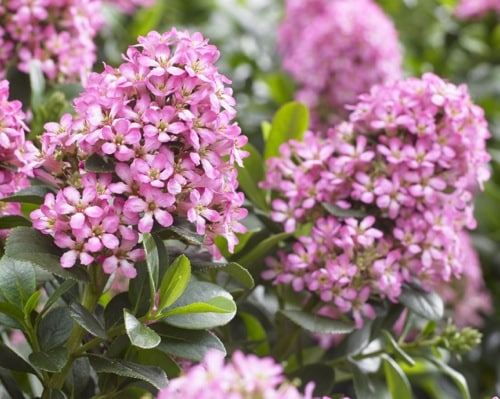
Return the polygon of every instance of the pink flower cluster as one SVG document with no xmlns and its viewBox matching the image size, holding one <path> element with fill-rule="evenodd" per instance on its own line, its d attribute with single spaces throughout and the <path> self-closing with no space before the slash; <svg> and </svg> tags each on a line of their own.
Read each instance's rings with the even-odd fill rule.
<svg viewBox="0 0 500 399">
<path fill-rule="evenodd" d="M 16 60 L 18 69 L 25 73 L 29 73 L 31 63 L 36 62 L 48 79 L 56 82 L 69 81 L 84 81 L 96 60 L 96 47 L 93 41 L 98 32 L 105 22 L 101 10 L 104 0 L 16 0 L 0 2 L 0 76 L 4 77 L 9 63 L 12 59 Z M 149 6 L 153 4 L 153 0 L 107 0 L 124 12 L 131 13 L 138 5 Z"/>
<path fill-rule="evenodd" d="M 12 101 L 8 101 L 9 93 L 9 82 L 3 79 L 0 83 L 0 196 L 0 216 L 20 214 L 20 204 L 11 202 L 1 202 L 1 198 L 11 195 L 21 189 L 29 186 L 28 176 L 33 176 L 32 170 L 38 155 L 38 151 L 31 141 L 26 140 L 27 128 L 24 121 L 25 115 L 23 111 L 21 102 L 16 100 Z M 3 237 L 5 232 L 2 231 L 0 235 Z"/>
<path fill-rule="evenodd" d="M 203 363 L 192 367 L 185 375 L 171 380 L 168 386 L 160 391 L 156 399 L 219 399 L 223 398 L 240 399 L 254 398 L 277 399 L 312 399 L 313 383 L 308 383 L 304 394 L 300 393 L 294 385 L 284 379 L 282 366 L 278 364 L 271 358 L 260 358 L 252 354 L 246 355 L 239 351 L 235 352 L 227 363 L 224 362 L 224 354 L 218 351 L 213 350 L 208 352 Z M 325 395 L 324 399 L 328 399 Z"/>
<path fill-rule="evenodd" d="M 135 277 L 133 262 L 140 258 L 142 250 L 135 250 L 140 233 L 151 232 L 155 224 L 160 227 L 170 227 L 176 218 L 185 219 L 194 224 L 198 234 L 205 235 L 205 242 L 217 256 L 214 240 L 217 236 L 226 237 L 230 252 L 238 241 L 235 232 L 246 231 L 240 220 L 248 213 L 242 206 L 244 194 L 237 192 L 237 171 L 234 164 L 242 165 L 242 157 L 247 154 L 240 149 L 247 141 L 237 124 L 231 121 L 235 117 L 234 101 L 228 79 L 219 73 L 213 64 L 219 57 L 219 51 L 198 33 L 191 34 L 173 29 L 165 33 L 151 32 L 128 50 L 119 68 L 105 67 L 104 72 L 91 74 L 84 91 L 74 103 L 77 116 L 64 115 L 59 123 L 48 123 L 41 139 L 43 165 L 50 179 L 62 187 L 56 195 L 48 195 L 44 205 L 32 214 L 35 228 L 54 236 L 56 245 L 67 250 L 61 260 L 62 267 L 72 267 L 78 259 L 84 266 L 94 262 L 102 264 L 105 272 L 112 273 L 118 266 L 126 277 Z M 84 168 L 90 156 L 108 163 L 109 173 L 96 173 Z"/>
<path fill-rule="evenodd" d="M 316 125 L 327 125 L 340 120 L 348 115 L 344 105 L 354 103 L 358 95 L 368 91 L 372 85 L 400 78 L 402 58 L 396 30 L 392 22 L 373 0 L 287 0 L 285 15 L 278 32 L 278 47 L 283 59 L 283 67 L 295 80 L 300 87 L 296 95 L 297 100 L 304 102 L 312 111 Z"/>
<path fill-rule="evenodd" d="M 460 233 L 464 227 L 474 228 L 472 190 L 490 176 L 485 164 L 490 160 L 484 146 L 489 134 L 482 109 L 472 103 L 465 86 L 455 86 L 432 74 L 425 74 L 421 79 L 413 78 L 373 87 L 369 94 L 360 96 L 359 102 L 351 108 L 350 122 L 344 122 L 329 130 L 326 137 L 307 132 L 303 142 L 291 141 L 280 148 L 282 156 L 268 160 L 267 179 L 261 186 L 274 190 L 272 219 L 284 224 L 285 231 L 294 232 L 298 226 L 313 222 L 310 234 L 300 237 L 289 253 L 281 252 L 279 260 L 273 260 L 263 277 L 276 283 L 291 284 L 296 291 L 305 289 L 317 293 L 324 302 L 334 307 L 338 313 L 352 313 L 359 326 L 363 316 L 373 316 L 373 310 L 367 301 L 374 296 L 397 301 L 404 283 L 417 278 L 426 289 L 463 274 L 463 257 Z"/>
<path fill-rule="evenodd" d="M 8 64 L 12 59 L 16 59 L 18 70 L 29 74 L 31 62 L 37 62 L 47 78 L 54 81 L 75 80 L 83 79 L 87 75 L 96 59 L 95 54 L 96 49 L 93 40 L 103 22 L 100 11 L 101 2 L 97 0 L 80 1 L 76 0 L 20 0 L 4 2 L 0 6 L 0 48 L 0 71 L 4 76 Z"/>
<path fill-rule="evenodd" d="M 443 283 L 438 286 L 437 290 L 444 300 L 451 313 L 454 322 L 459 327 L 473 326 L 480 327 L 483 323 L 483 316 L 492 313 L 493 309 L 492 299 L 490 294 L 486 288 L 478 255 L 473 246 L 469 235 L 466 231 L 462 231 L 459 235 L 459 243 L 461 250 L 461 262 L 464 266 L 461 278 L 452 280 L 451 283 Z"/>
<path fill-rule="evenodd" d="M 491 11 L 498 13 L 500 12 L 500 1 L 496 0 L 461 0 L 458 5 L 455 11 L 455 15 L 459 18 L 463 19 L 474 18 L 478 18 L 482 17 Z"/>
</svg>

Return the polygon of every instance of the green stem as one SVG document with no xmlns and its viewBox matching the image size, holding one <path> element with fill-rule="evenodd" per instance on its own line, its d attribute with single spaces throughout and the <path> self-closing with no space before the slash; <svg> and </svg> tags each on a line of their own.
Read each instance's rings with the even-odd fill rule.
<svg viewBox="0 0 500 399">
<path fill-rule="evenodd" d="M 104 273 L 99 265 L 94 264 L 89 267 L 88 271 L 91 281 L 84 286 L 81 304 L 91 313 L 93 313 L 103 292 L 106 283 L 109 276 Z M 67 376 L 80 349 L 85 330 L 76 322 L 66 344 L 69 355 L 68 360 L 61 371 L 52 375 L 47 388 L 62 389 Z M 45 399 L 47 390 L 46 390 L 41 399 Z"/>
</svg>

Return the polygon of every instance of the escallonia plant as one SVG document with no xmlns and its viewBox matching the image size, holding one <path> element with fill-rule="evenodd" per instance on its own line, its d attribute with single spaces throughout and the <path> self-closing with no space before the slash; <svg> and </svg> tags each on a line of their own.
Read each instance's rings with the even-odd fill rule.
<svg viewBox="0 0 500 399">
<path fill-rule="evenodd" d="M 448 358 L 468 351 L 481 340 L 478 331 L 443 323 L 445 308 L 434 287 L 462 274 L 460 237 L 466 227 L 473 228 L 472 201 L 474 185 L 487 179 L 485 141 L 489 134 L 480 109 L 472 104 L 464 86 L 456 87 L 431 74 L 376 87 L 353 107 L 350 119 L 325 132 L 308 132 L 308 111 L 301 103 L 289 103 L 279 110 L 272 124 L 264 123 L 264 158 L 235 124 L 235 105 L 228 79 L 213 66 L 220 53 L 200 35 L 173 29 L 166 33 L 150 32 L 127 50 L 122 64 L 90 75 L 81 94 L 73 102 L 74 111 L 44 125 L 43 133 L 29 141 L 20 102 L 8 100 L 8 83 L 0 84 L 3 130 L 0 135 L 2 191 L 0 227 L 6 231 L 0 264 L 0 324 L 2 328 L 0 375 L 4 390 L 13 398 L 112 398 L 173 397 L 213 398 L 216 393 L 244 398 L 314 397 L 413 398 L 414 387 L 424 387 L 426 377 L 445 374 L 451 377 L 463 398 L 470 397 L 464 377 L 448 365 Z M 52 107 L 58 96 L 48 97 L 46 107 Z"/>
</svg>

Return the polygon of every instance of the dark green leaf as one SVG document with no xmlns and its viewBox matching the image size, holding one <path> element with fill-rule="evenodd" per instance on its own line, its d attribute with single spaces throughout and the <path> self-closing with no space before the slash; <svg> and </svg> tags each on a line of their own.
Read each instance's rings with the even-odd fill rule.
<svg viewBox="0 0 500 399">
<path fill-rule="evenodd" d="M 91 334 L 104 340 L 108 338 L 104 327 L 101 322 L 82 305 L 77 302 L 71 304 L 69 312 L 70 316 L 82 327 Z"/>
<path fill-rule="evenodd" d="M 75 280 L 70 279 L 61 283 L 57 288 L 49 297 L 43 308 L 41 313 L 45 313 L 50 307 L 56 303 L 58 299 L 71 289 L 77 284 Z"/>
<path fill-rule="evenodd" d="M 15 227 L 24 226 L 30 227 L 32 225 L 31 221 L 22 216 L 16 215 L 6 215 L 8 216 L 4 216 L 0 217 L 0 229 L 10 229 Z"/>
<path fill-rule="evenodd" d="M 392 398 L 405 399 L 412 399 L 413 396 L 409 380 L 400 367 L 391 357 L 387 356 L 383 356 L 383 365 L 386 379 L 389 390 L 391 394 Z"/>
<path fill-rule="evenodd" d="M 23 311 L 25 315 L 29 315 L 31 312 L 37 308 L 42 294 L 42 290 L 36 290 L 28 299 L 25 304 L 23 308 Z"/>
<path fill-rule="evenodd" d="M 226 291 L 217 285 L 206 282 L 196 281 L 191 281 L 184 292 L 171 308 L 167 308 L 167 311 L 173 311 L 177 308 L 182 308 L 191 304 L 208 303 L 215 308 L 220 308 L 221 313 L 210 311 L 202 313 L 179 314 L 170 316 L 166 318 L 166 322 L 171 325 L 182 328 L 191 329 L 207 329 L 227 324 L 234 316 L 236 312 L 236 306 L 230 294 Z M 233 307 L 235 311 L 229 311 L 229 307 Z"/>
<path fill-rule="evenodd" d="M 245 325 L 247 334 L 247 341 L 252 342 L 259 343 L 251 350 L 256 354 L 260 356 L 264 356 L 269 354 L 270 350 L 269 343 L 267 338 L 267 334 L 265 329 L 262 325 L 258 318 L 249 313 L 243 312 L 239 312 L 238 315 L 243 321 Z"/>
<path fill-rule="evenodd" d="M 7 327 L 13 328 L 17 328 L 22 329 L 22 324 L 24 320 L 24 315 L 23 311 L 16 306 L 7 302 L 0 302 L 0 325 L 3 325 Z"/>
<path fill-rule="evenodd" d="M 366 216 L 368 215 L 364 212 L 360 210 L 352 209 L 343 209 L 337 206 L 326 203 L 322 203 L 322 207 L 333 216 L 345 218 L 362 218 Z"/>
<path fill-rule="evenodd" d="M 422 288 L 413 285 L 404 287 L 403 291 L 399 298 L 400 302 L 419 315 L 426 319 L 436 321 L 442 319 L 444 312 L 444 305 L 442 300 L 437 293 L 424 291 Z"/>
<path fill-rule="evenodd" d="M 52 388 L 45 391 L 44 392 L 44 397 L 46 397 L 48 399 L 66 399 L 68 398 L 64 392 L 58 389 L 54 389 Z"/>
<path fill-rule="evenodd" d="M 181 255 L 175 259 L 166 271 L 161 282 L 158 294 L 158 308 L 160 312 L 165 308 L 171 306 L 182 294 L 188 285 L 191 275 L 191 267 L 189 259 L 185 255 Z"/>
<path fill-rule="evenodd" d="M 346 355 L 354 356 L 360 353 L 368 346 L 372 339 L 372 330 L 373 320 L 367 320 L 361 329 L 357 329 L 351 334 L 347 337 L 346 344 Z"/>
<path fill-rule="evenodd" d="M 293 235 L 292 233 L 278 233 L 280 234 L 273 235 L 262 241 L 249 252 L 241 256 L 238 255 L 234 257 L 234 261 L 238 263 L 246 268 L 250 268 L 258 262 L 271 250 L 280 243 Z"/>
<path fill-rule="evenodd" d="M 29 262 L 11 258 L 11 257 L 4 255 L 0 260 L 0 293 L 7 301 L 14 305 L 18 306 L 22 309 L 26 302 L 36 290 L 36 274 L 33 265 Z"/>
<path fill-rule="evenodd" d="M 265 152 L 265 159 L 280 155 L 279 148 L 281 144 L 290 140 L 293 139 L 301 140 L 305 131 L 307 130 L 309 123 L 309 112 L 307 108 L 304 104 L 297 102 L 289 102 L 278 110 L 273 120 L 270 133 L 266 143 Z"/>
<path fill-rule="evenodd" d="M 123 309 L 131 309 L 131 304 L 127 293 L 123 292 L 113 297 L 106 307 L 104 311 L 105 326 L 107 330 L 117 325 L 124 323 L 123 316 Z"/>
<path fill-rule="evenodd" d="M 377 387 L 372 380 L 369 375 L 364 372 L 355 362 L 350 362 L 350 367 L 352 372 L 355 392 L 357 398 L 384 398 L 377 391 Z"/>
<path fill-rule="evenodd" d="M 168 381 L 165 372 L 159 367 L 143 365 L 120 359 L 111 359 L 103 356 L 95 355 L 89 355 L 89 359 L 92 366 L 97 373 L 108 373 L 124 377 L 132 378 L 138 380 L 144 381 L 150 384 L 156 388 L 160 389 L 167 385 Z"/>
<path fill-rule="evenodd" d="M 178 240 L 186 244 L 186 245 L 201 246 L 203 245 L 203 237 L 182 224 L 178 225 L 173 225 L 169 227 L 158 232 L 158 233 L 162 239 L 171 239 Z"/>
<path fill-rule="evenodd" d="M 158 349 L 158 346 L 156 349 L 152 349 L 144 350 L 138 348 L 134 350 L 132 349 L 127 352 L 129 356 L 128 360 L 141 364 L 158 367 L 165 371 L 166 375 L 171 378 L 179 376 L 181 373 L 181 369 L 178 363 L 171 358 L 167 353 Z"/>
<path fill-rule="evenodd" d="M 36 372 L 32 365 L 30 364 L 17 353 L 12 349 L 0 341 L 0 354 L 1 352 L 0 361 L 0 367 L 1 367 L 15 371 L 30 373 L 36 375 Z"/>
<path fill-rule="evenodd" d="M 247 198 L 251 200 L 257 207 L 263 210 L 269 210 L 265 195 L 265 190 L 259 187 L 259 183 L 265 179 L 264 162 L 260 154 L 255 147 L 250 144 L 246 144 L 243 149 L 249 152 L 249 156 L 243 160 L 244 166 L 243 168 L 238 167 L 238 180 L 240 188 L 245 192 Z"/>
<path fill-rule="evenodd" d="M 156 297 L 152 296 L 152 291 L 150 285 L 151 284 L 148 270 L 145 262 L 138 262 L 136 265 L 137 275 L 135 278 L 130 280 L 128 292 L 130 301 L 132 305 L 132 313 L 140 317 L 147 313 L 154 305 Z"/>
<path fill-rule="evenodd" d="M 281 313 L 296 324 L 309 331 L 322 334 L 346 334 L 354 330 L 354 326 L 345 322 L 309 313 L 299 310 L 281 310 L 280 313 Z"/>
<path fill-rule="evenodd" d="M 228 263 L 210 263 L 206 265 L 196 265 L 196 272 L 202 272 L 210 270 L 215 270 L 224 272 L 246 287 L 250 289 L 254 287 L 255 283 L 253 277 L 248 270 L 239 264 L 235 262 Z M 193 265 L 194 270 L 195 265 Z"/>
<path fill-rule="evenodd" d="M 41 319 L 37 333 L 40 346 L 42 350 L 46 352 L 59 346 L 64 344 L 67 340 L 72 330 L 74 323 L 66 306 L 53 307 L 42 319 Z"/>
<path fill-rule="evenodd" d="M 60 262 L 61 250 L 55 246 L 51 237 L 29 227 L 16 227 L 10 233 L 6 241 L 5 253 L 9 257 L 30 262 L 49 272 L 66 279 L 72 279 L 84 282 L 88 282 L 89 278 L 85 270 L 78 267 L 74 267 L 69 269 L 65 269 L 60 266 Z"/>
<path fill-rule="evenodd" d="M 426 359 L 438 367 L 438 369 L 447 375 L 452 379 L 459 389 L 461 393 L 463 399 L 471 399 L 471 398 L 468 386 L 467 381 L 463 375 L 449 366 L 441 360 L 435 357 L 430 357 Z"/>
<path fill-rule="evenodd" d="M 137 347 L 144 349 L 151 349 L 155 347 L 160 343 L 161 339 L 159 335 L 150 328 L 146 326 L 142 323 L 134 316 L 124 309 L 123 312 L 126 332 L 132 344 Z"/>
<path fill-rule="evenodd" d="M 40 205 L 44 203 L 46 194 L 53 192 L 53 190 L 51 187 L 43 185 L 34 185 L 21 190 L 10 196 L 1 199 L 5 202 L 16 202 L 33 204 Z"/>
<path fill-rule="evenodd" d="M 142 236 L 143 246 L 145 251 L 146 257 L 146 264 L 148 269 L 150 280 L 150 287 L 153 293 L 156 292 L 157 287 L 158 283 L 159 269 L 159 253 L 157 248 L 157 244 L 153 237 L 151 233 L 143 233 Z"/>
<path fill-rule="evenodd" d="M 209 350 L 215 349 L 225 353 L 225 349 L 223 343 L 213 334 L 205 330 L 189 330 L 173 327 L 163 323 L 154 324 L 153 328 L 162 336 L 162 340 L 157 349 L 162 351 L 168 354 L 195 361 L 202 361 Z"/>
<path fill-rule="evenodd" d="M 15 380 L 11 373 L 7 370 L 0 367 L 0 380 L 1 384 L 5 390 L 9 395 L 9 399 L 25 399 L 25 397 L 19 386 L 19 381 Z"/>
<path fill-rule="evenodd" d="M 106 157 L 102 157 L 95 153 L 94 152 L 85 162 L 85 169 L 92 172 L 99 173 L 113 173 L 115 169 L 115 163 L 112 158 Z"/>
<path fill-rule="evenodd" d="M 54 348 L 49 351 L 43 352 L 34 352 L 29 355 L 29 359 L 32 364 L 40 369 L 51 372 L 58 372 L 62 370 L 68 359 L 69 354 L 66 348 L 61 346 L 61 347 Z"/>
<path fill-rule="evenodd" d="M 72 398 L 79 398 L 83 397 L 82 392 L 86 390 L 88 386 L 91 381 L 91 371 L 90 364 L 88 358 L 83 357 L 79 357 L 74 360 L 69 374 L 65 385 L 71 387 L 71 391 L 70 393 Z"/>
</svg>

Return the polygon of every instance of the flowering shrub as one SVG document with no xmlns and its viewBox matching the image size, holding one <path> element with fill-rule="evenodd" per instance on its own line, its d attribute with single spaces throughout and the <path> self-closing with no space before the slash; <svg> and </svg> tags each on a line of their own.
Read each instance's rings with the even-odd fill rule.
<svg viewBox="0 0 500 399">
<path fill-rule="evenodd" d="M 197 234 L 205 235 L 207 244 L 216 255 L 215 236 L 226 237 L 231 252 L 237 242 L 235 232 L 244 232 L 244 227 L 237 221 L 247 214 L 241 206 L 244 196 L 236 191 L 237 184 L 234 163 L 241 164 L 243 153 L 240 148 L 247 141 L 236 124 L 231 122 L 235 114 L 231 90 L 224 85 L 229 82 L 212 64 L 220 56 L 215 47 L 210 45 L 198 34 L 191 35 L 173 30 L 164 34 L 153 32 L 139 39 L 139 45 L 129 48 L 123 64 L 117 68 L 106 66 L 104 72 L 91 74 L 84 92 L 75 101 L 76 117 L 65 114 L 59 123 L 46 124 L 47 131 L 41 136 L 43 165 L 61 187 L 56 195 L 48 194 L 42 207 L 32 213 L 35 228 L 54 236 L 56 245 L 67 250 L 61 258 L 61 265 L 66 268 L 74 266 L 77 259 L 85 266 L 97 261 L 109 275 L 119 267 L 125 276 L 132 278 L 137 274 L 132 264 L 143 257 L 142 249 L 136 249 L 140 233 L 151 233 L 155 223 L 163 227 L 170 227 L 174 222 L 174 217 L 186 219 L 195 225 Z M 90 162 L 96 158 L 107 162 L 107 167 L 96 174 Z"/>
<path fill-rule="evenodd" d="M 291 253 L 280 252 L 280 261 L 270 261 L 270 271 L 264 272 L 263 277 L 277 283 L 291 284 L 295 291 L 307 290 L 317 293 L 323 302 L 330 304 L 340 313 L 352 313 L 359 327 L 362 323 L 362 315 L 372 318 L 376 315 L 368 300 L 374 296 L 396 301 L 402 292 L 403 285 L 416 279 L 427 291 L 462 274 L 463 256 L 459 236 L 464 227 L 474 228 L 471 184 L 483 184 L 489 174 L 485 164 L 490 158 L 485 151 L 485 141 L 489 136 L 482 110 L 472 103 L 465 87 L 445 82 L 433 74 L 426 74 L 420 79 L 413 78 L 375 87 L 351 108 L 350 122 L 342 123 L 328 132 L 326 138 L 307 132 L 303 142 L 291 141 L 281 146 L 282 157 L 269 159 L 267 177 L 261 186 L 275 191 L 277 196 L 272 203 L 272 219 L 283 224 L 286 232 L 294 232 L 298 225 L 312 222 L 312 228 L 294 244 Z"/>
<path fill-rule="evenodd" d="M 402 58 L 396 32 L 392 22 L 374 1 L 370 0 L 317 0 L 305 2 L 300 0 L 286 0 L 285 16 L 279 28 L 278 46 L 283 59 L 283 67 L 295 80 L 300 86 L 295 98 L 303 102 L 313 110 L 313 119 L 324 126 L 342 119 L 348 115 L 344 105 L 354 103 L 358 95 L 367 91 L 373 85 L 400 78 Z"/>
</svg>

